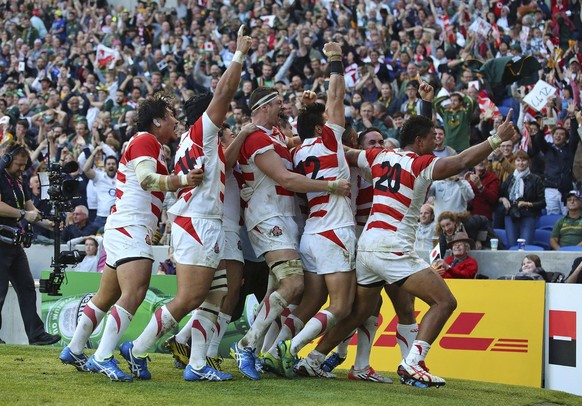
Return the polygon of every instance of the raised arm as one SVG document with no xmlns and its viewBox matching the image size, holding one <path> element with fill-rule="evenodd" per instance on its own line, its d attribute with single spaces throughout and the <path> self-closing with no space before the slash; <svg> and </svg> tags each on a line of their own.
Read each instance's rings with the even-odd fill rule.
<svg viewBox="0 0 582 406">
<path fill-rule="evenodd" d="M 210 119 L 217 127 L 221 127 L 228 109 L 231 100 L 238 88 L 245 56 L 250 48 L 252 40 L 250 36 L 243 36 L 244 26 L 242 24 L 238 32 L 237 44 L 237 48 L 231 64 L 218 82 L 214 95 L 206 111 Z"/>
<path fill-rule="evenodd" d="M 326 109 L 329 121 L 342 127 L 345 127 L 345 109 L 344 105 L 345 91 L 344 69 L 342 59 L 342 52 L 341 47 L 338 43 L 330 42 L 324 45 L 323 51 L 328 59 L 330 67 L 330 76 L 329 87 L 327 96 Z"/>
<path fill-rule="evenodd" d="M 473 167 L 484 159 L 503 142 L 509 140 L 513 137 L 515 131 L 510 120 L 512 111 L 510 110 L 504 122 L 499 127 L 496 132 L 489 137 L 486 141 L 471 147 L 456 155 L 440 159 L 435 164 L 433 175 L 433 180 L 445 179 L 459 173 L 464 169 Z"/>
</svg>

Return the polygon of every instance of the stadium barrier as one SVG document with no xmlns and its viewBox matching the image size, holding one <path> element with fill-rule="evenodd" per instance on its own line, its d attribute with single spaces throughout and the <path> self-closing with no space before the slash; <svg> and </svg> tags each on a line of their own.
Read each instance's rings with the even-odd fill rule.
<svg viewBox="0 0 582 406">
<path fill-rule="evenodd" d="M 470 255 L 477 260 L 479 267 L 479 274 L 485 275 L 491 279 L 496 279 L 501 276 L 517 273 L 520 268 L 522 259 L 526 254 L 531 253 L 540 256 L 542 264 L 546 271 L 553 272 L 563 272 L 566 276 L 569 274 L 573 261 L 578 257 L 582 256 L 582 252 L 552 251 L 492 251 L 485 250 L 481 251 L 471 251 Z M 41 271 L 49 269 L 51 259 L 53 255 L 53 246 L 34 245 L 26 249 L 33 277 L 36 279 L 40 278 Z M 168 246 L 153 246 L 155 260 L 152 268 L 152 272 L 156 272 L 159 263 L 167 259 Z M 418 251 L 419 255 L 423 258 L 428 260 L 429 255 L 429 251 Z M 71 249 L 66 245 L 62 245 L 62 250 L 66 250 Z M 84 246 L 79 245 L 77 249 L 84 249 Z"/>
<path fill-rule="evenodd" d="M 433 344 L 427 360 L 428 367 L 436 374 L 444 377 L 536 387 L 542 387 L 542 361 L 545 283 L 529 281 L 447 280 L 448 285 L 458 301 L 458 307 L 444 327 L 441 334 Z M 396 339 L 397 318 L 390 301 L 385 294 L 379 320 L 379 325 L 371 355 L 371 365 L 378 371 L 395 371 L 402 358 Z M 342 367 L 348 368 L 354 363 L 357 340 L 356 334 L 351 340 L 347 359 Z M 425 303 L 416 299 L 417 322 L 421 322 L 428 309 Z M 316 346 L 313 342 L 299 354 L 304 357 Z"/>
<path fill-rule="evenodd" d="M 545 330 L 545 351 L 544 364 L 545 388 L 563 391 L 582 396 L 582 342 L 576 338 L 582 335 L 582 290 L 582 286 L 571 284 L 547 284 L 546 289 Z"/>
</svg>

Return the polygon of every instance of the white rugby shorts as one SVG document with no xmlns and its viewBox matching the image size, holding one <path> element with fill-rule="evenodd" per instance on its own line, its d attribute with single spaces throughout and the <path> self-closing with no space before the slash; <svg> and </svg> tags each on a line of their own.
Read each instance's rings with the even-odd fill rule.
<svg viewBox="0 0 582 406">
<path fill-rule="evenodd" d="M 355 269 L 355 255 L 356 241 L 355 232 L 353 227 L 342 227 L 337 229 L 315 234 L 304 234 L 301 238 L 299 253 L 305 268 L 308 272 L 316 273 L 320 275 L 330 274 L 340 272 L 348 272 Z"/>
<path fill-rule="evenodd" d="M 107 254 L 106 263 L 109 267 L 116 269 L 119 263 L 123 263 L 125 259 L 133 258 L 138 259 L 142 258 L 154 260 L 154 256 L 152 246 L 153 233 L 147 227 L 139 225 L 127 226 L 106 230 L 103 237 L 103 246 Z"/>
<path fill-rule="evenodd" d="M 256 255 L 259 256 L 271 251 L 290 249 L 298 250 L 298 229 L 293 217 L 286 217 L 274 217 L 266 220 L 260 223 L 248 232 L 249 239 Z"/>
<path fill-rule="evenodd" d="M 358 251 L 356 261 L 356 273 L 357 283 L 361 285 L 368 285 L 384 281 L 389 284 L 397 282 L 415 273 L 422 271 L 430 266 L 427 262 L 419 257 L 415 251 L 401 253 L 374 251 Z"/>
<path fill-rule="evenodd" d="M 174 259 L 178 264 L 200 266 L 217 269 L 222 258 L 224 247 L 224 234 L 222 226 L 222 221 L 218 219 L 202 219 L 178 216 L 174 221 L 172 228 L 171 239 L 174 252 Z"/>
<path fill-rule="evenodd" d="M 225 231 L 225 244 L 222 259 L 227 260 L 232 260 L 244 263 L 244 258 L 242 249 L 242 245 L 239 233 L 232 231 Z"/>
</svg>

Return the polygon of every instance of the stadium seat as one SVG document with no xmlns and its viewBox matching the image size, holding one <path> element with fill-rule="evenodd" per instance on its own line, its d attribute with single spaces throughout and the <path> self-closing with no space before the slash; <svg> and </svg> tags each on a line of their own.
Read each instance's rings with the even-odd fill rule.
<svg viewBox="0 0 582 406">
<path fill-rule="evenodd" d="M 544 251 L 544 249 L 542 246 L 534 245 L 527 245 L 526 243 L 524 250 L 525 251 Z M 516 245 L 511 247 L 508 249 L 514 251 L 518 250 L 518 245 Z"/>
<path fill-rule="evenodd" d="M 543 215 L 539 217 L 537 222 L 536 229 L 547 229 L 552 230 L 554 225 L 557 221 L 559 219 L 563 217 L 562 215 L 553 214 L 551 215 Z"/>
<path fill-rule="evenodd" d="M 582 251 L 582 246 L 563 246 L 558 249 L 558 251 Z"/>
<path fill-rule="evenodd" d="M 508 243 L 506 231 L 505 229 L 496 229 L 498 228 L 494 229 L 495 234 L 497 235 L 499 239 L 503 244 L 504 249 L 507 249 L 509 245 Z"/>
<path fill-rule="evenodd" d="M 551 234 L 552 232 L 551 230 L 543 229 L 537 229 L 535 230 L 534 239 L 534 245 L 542 246 L 545 250 L 551 250 L 550 241 Z"/>
</svg>

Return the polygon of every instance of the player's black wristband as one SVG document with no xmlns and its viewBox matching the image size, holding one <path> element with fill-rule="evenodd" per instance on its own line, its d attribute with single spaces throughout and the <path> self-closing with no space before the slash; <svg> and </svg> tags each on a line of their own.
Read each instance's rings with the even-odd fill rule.
<svg viewBox="0 0 582 406">
<path fill-rule="evenodd" d="M 341 61 L 332 61 L 329 63 L 330 71 L 330 75 L 333 74 L 339 74 L 343 76 L 344 75 L 344 71 L 343 62 Z"/>
</svg>

